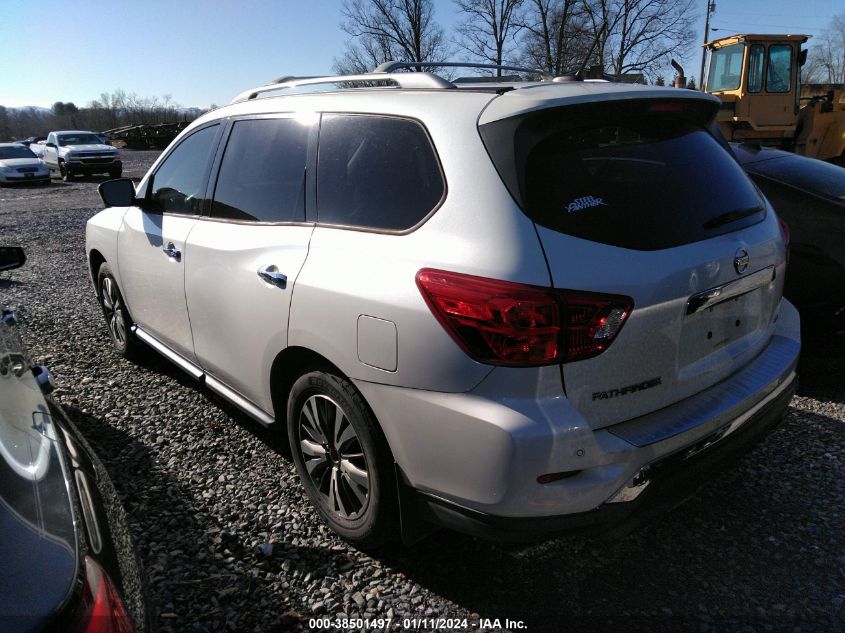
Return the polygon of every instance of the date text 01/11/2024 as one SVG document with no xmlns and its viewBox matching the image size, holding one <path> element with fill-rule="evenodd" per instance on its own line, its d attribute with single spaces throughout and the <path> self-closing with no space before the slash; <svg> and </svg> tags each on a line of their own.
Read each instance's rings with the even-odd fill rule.
<svg viewBox="0 0 845 633">
<path fill-rule="evenodd" d="M 430 630 L 434 631 L 467 630 L 505 630 L 509 631 L 524 630 L 528 628 L 523 620 L 516 620 L 493 618 L 481 618 L 477 621 L 471 621 L 466 618 L 404 618 L 395 622 L 400 630 Z M 393 618 L 375 618 L 371 619 L 357 618 L 336 618 L 324 617 L 309 619 L 308 625 L 311 630 L 354 629 L 370 629 L 375 631 L 390 630 L 395 628 Z"/>
</svg>

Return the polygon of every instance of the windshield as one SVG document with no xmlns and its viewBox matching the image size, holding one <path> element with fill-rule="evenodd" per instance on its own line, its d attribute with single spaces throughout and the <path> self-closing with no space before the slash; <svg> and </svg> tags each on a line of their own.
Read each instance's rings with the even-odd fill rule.
<svg viewBox="0 0 845 633">
<path fill-rule="evenodd" d="M 69 134 L 58 136 L 58 143 L 60 146 L 75 145 L 79 145 L 102 144 L 101 139 L 92 133 L 82 133 L 78 134 Z"/>
<path fill-rule="evenodd" d="M 35 158 L 35 155 L 29 148 L 21 146 L 6 146 L 4 147 L 0 147 L 0 160 L 5 159 L 28 158 Z"/>
<path fill-rule="evenodd" d="M 739 88 L 741 75 L 744 49 L 744 43 L 738 43 L 733 45 L 713 50 L 711 54 L 710 65 L 706 89 L 709 92 L 732 90 Z"/>
</svg>

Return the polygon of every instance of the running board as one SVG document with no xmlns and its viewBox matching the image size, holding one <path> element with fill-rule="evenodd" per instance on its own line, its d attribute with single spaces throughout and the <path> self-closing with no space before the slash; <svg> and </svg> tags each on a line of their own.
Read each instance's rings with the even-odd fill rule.
<svg viewBox="0 0 845 633">
<path fill-rule="evenodd" d="M 197 380 L 202 380 L 204 373 L 201 369 L 164 345 L 141 329 L 137 326 L 132 326 L 132 330 L 138 338 Z"/>
<path fill-rule="evenodd" d="M 138 338 L 191 376 L 222 397 L 265 426 L 273 424 L 274 418 L 242 396 L 218 380 L 208 375 L 200 368 L 169 348 L 135 325 L 130 329 Z"/>
<path fill-rule="evenodd" d="M 204 382 L 207 387 L 233 404 L 265 426 L 273 425 L 274 419 L 241 395 L 232 390 L 216 379 L 206 374 L 205 375 Z"/>
</svg>

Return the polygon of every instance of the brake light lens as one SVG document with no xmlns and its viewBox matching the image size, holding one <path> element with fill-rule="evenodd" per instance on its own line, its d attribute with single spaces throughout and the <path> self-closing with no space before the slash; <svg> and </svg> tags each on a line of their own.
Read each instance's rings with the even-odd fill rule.
<svg viewBox="0 0 845 633">
<path fill-rule="evenodd" d="M 651 112 L 683 112 L 685 109 L 683 105 L 678 103 L 657 103 L 649 106 L 648 111 Z"/>
<path fill-rule="evenodd" d="M 135 629 L 129 616 L 117 591 L 108 575 L 96 561 L 86 555 L 85 562 L 85 578 L 84 613 L 80 630 L 86 633 L 135 633 Z"/>
<path fill-rule="evenodd" d="M 633 301 L 626 297 L 557 290 L 433 269 L 421 269 L 416 276 L 416 281 L 423 297 L 434 315 L 461 348 L 474 359 L 482 363 L 510 366 L 538 366 L 584 359 L 599 354 L 607 348 L 618 333 L 630 313 Z"/>
<path fill-rule="evenodd" d="M 790 230 L 788 225 L 782 218 L 778 218 L 780 228 L 782 236 L 784 242 L 785 252 L 785 260 L 787 264 L 789 263 L 790 245 L 790 238 L 791 240 Z"/>
<path fill-rule="evenodd" d="M 598 355 L 609 346 L 621 329 L 631 312 L 633 301 L 628 297 L 564 291 L 563 296 L 567 310 L 567 347 L 566 361 L 582 360 Z"/>
</svg>

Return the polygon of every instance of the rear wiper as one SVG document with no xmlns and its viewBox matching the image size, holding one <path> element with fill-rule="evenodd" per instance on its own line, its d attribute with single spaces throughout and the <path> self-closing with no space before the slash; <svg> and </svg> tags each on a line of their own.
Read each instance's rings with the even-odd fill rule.
<svg viewBox="0 0 845 633">
<path fill-rule="evenodd" d="M 723 213 L 712 218 L 703 224 L 703 229 L 708 230 L 713 229 L 733 222 L 745 217 L 764 211 L 763 206 L 756 206 L 742 209 L 738 209 Z"/>
</svg>

